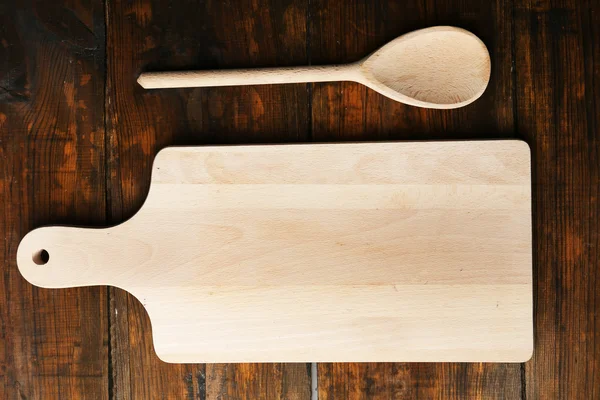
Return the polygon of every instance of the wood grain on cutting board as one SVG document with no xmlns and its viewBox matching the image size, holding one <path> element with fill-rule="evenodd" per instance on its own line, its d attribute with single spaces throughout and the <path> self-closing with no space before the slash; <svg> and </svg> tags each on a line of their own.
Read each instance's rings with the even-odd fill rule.
<svg viewBox="0 0 600 400">
<path fill-rule="evenodd" d="M 159 153 L 153 165 L 151 190 L 143 207 L 133 218 L 116 227 L 101 229 L 54 227 L 36 229 L 24 238 L 17 253 L 20 271 L 30 282 L 46 288 L 110 284 L 127 290 L 140 300 L 150 315 L 156 352 L 166 362 L 330 361 L 525 361 L 532 352 L 531 226 L 530 159 L 528 145 L 518 141 L 483 141 L 479 142 L 419 142 L 168 148 Z M 39 251 L 48 251 L 48 263 L 40 262 Z"/>
</svg>

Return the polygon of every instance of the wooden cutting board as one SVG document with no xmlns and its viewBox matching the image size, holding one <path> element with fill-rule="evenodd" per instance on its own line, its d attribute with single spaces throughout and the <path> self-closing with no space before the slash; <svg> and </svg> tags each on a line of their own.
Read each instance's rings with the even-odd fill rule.
<svg viewBox="0 0 600 400">
<path fill-rule="evenodd" d="M 451 361 L 523 362 L 532 354 L 532 271 L 530 153 L 528 146 L 520 141 L 466 141 L 462 142 L 412 142 L 169 148 L 159 152 L 153 165 L 151 188 L 142 209 L 133 217 L 119 226 L 103 229 L 48 227 L 33 230 L 22 240 L 17 253 L 20 272 L 34 285 L 51 288 L 94 285 L 112 285 L 129 291 L 146 307 L 151 320 L 157 356 L 168 362 Z"/>
</svg>

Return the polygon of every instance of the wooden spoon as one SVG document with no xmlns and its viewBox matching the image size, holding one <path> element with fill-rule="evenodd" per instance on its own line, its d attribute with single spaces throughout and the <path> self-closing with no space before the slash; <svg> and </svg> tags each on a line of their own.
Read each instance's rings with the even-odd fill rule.
<svg viewBox="0 0 600 400">
<path fill-rule="evenodd" d="M 392 99 L 406 104 L 428 108 L 445 109 L 462 107 L 474 101 L 482 95 L 489 81 L 491 66 L 490 58 L 487 48 L 479 38 L 470 32 L 459 28 L 447 26 L 438 26 L 410 32 L 395 39 L 359 62 L 342 65 L 249 69 L 162 72 L 142 73 L 137 82 L 146 89 L 165 88 L 196 87 L 271 84 L 337 81 L 353 81 L 358 82 Z"/>
</svg>

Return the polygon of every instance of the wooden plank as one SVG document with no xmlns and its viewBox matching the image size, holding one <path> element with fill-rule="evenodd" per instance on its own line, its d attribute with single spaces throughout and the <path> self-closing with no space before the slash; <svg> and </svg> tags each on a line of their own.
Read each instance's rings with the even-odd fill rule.
<svg viewBox="0 0 600 400">
<path fill-rule="evenodd" d="M 266 364 L 206 364 L 206 394 L 208 399 L 238 399 L 242 400 L 265 399 L 278 399 L 301 400 L 310 398 L 310 364 L 292 363 L 270 363 Z"/>
<path fill-rule="evenodd" d="M 145 70 L 167 70 L 189 68 L 222 68 L 299 65 L 307 63 L 306 44 L 306 1 L 278 1 L 270 0 L 227 2 L 218 1 L 172 5 L 167 0 L 141 0 L 131 1 L 109 0 L 107 4 L 107 53 L 110 60 L 107 78 L 107 127 L 110 145 L 109 209 L 111 222 L 118 223 L 133 215 L 141 205 L 148 191 L 151 166 L 155 153 L 165 145 L 246 142 L 295 141 L 306 138 L 308 115 L 308 101 L 306 85 L 289 85 L 274 87 L 218 88 L 154 91 L 145 91 L 134 82 L 139 73 Z M 207 388 L 206 396 L 264 398 L 268 387 L 279 387 L 281 391 L 268 391 L 288 397 L 303 396 L 310 391 L 310 378 L 305 367 L 273 365 L 230 366 L 176 365 L 160 363 L 152 348 L 149 321 L 141 305 L 132 297 L 116 289 L 111 289 L 111 329 L 112 367 L 114 383 L 113 392 L 115 398 L 148 398 L 191 393 L 200 398 L 204 397 L 203 385 Z M 210 384 L 203 384 L 205 375 L 210 375 Z"/>
<path fill-rule="evenodd" d="M 105 229 L 46 227 L 31 232 L 22 240 L 16 256 L 21 274 L 34 284 L 49 288 L 106 284 L 126 289 L 142 302 L 151 317 L 155 352 L 165 361 L 181 363 L 201 362 L 434 361 L 526 361 L 533 350 L 531 274 L 531 192 L 529 148 L 523 141 L 503 140 L 243 146 L 176 147 L 164 149 L 155 157 L 150 192 L 140 212 L 120 225 Z M 42 249 L 50 256 L 48 261 L 33 256 Z"/>
<path fill-rule="evenodd" d="M 469 364 L 449 363 L 441 370 L 439 364 L 433 368 L 431 364 L 373 363 L 329 363 L 319 365 L 318 385 L 319 399 L 335 399 L 339 398 L 350 399 L 435 399 L 493 398 L 520 399 L 520 372 L 518 368 L 511 368 L 511 364 L 485 364 L 481 363 Z M 464 397 L 465 393 L 469 393 L 472 397 Z"/>
<path fill-rule="evenodd" d="M 108 325 L 106 288 L 97 287 L 62 290 L 46 290 L 33 287 L 22 278 L 15 265 L 18 242 L 28 231 L 41 225 L 54 224 L 98 225 L 105 222 L 104 93 L 104 10 L 102 2 L 82 2 L 65 0 L 51 3 L 27 1 L 0 5 L 0 228 L 3 233 L 0 248 L 4 261 L 0 278 L 0 399 L 47 398 L 95 399 L 108 397 Z"/>
<path fill-rule="evenodd" d="M 311 1 L 310 48 L 311 64 L 318 64 L 355 61 L 392 39 L 408 31 L 438 24 L 455 25 L 469 30 L 481 37 L 488 47 L 492 60 L 492 75 L 489 87 L 481 99 L 462 109 L 445 111 L 420 109 L 395 103 L 355 83 L 317 84 L 311 85 L 312 99 L 312 137 L 316 141 L 399 139 L 499 138 L 513 136 L 514 123 L 512 97 L 511 21 L 512 9 L 510 2 L 501 2 L 413 0 L 404 2 L 370 1 L 347 2 L 340 0 Z M 380 398 L 396 393 L 402 398 L 519 398 L 521 391 L 520 365 L 514 364 L 396 364 L 392 366 L 352 364 L 319 364 L 319 398 L 361 398 L 367 388 L 371 388 L 369 397 Z"/>
<path fill-rule="evenodd" d="M 600 133 L 599 129 L 600 55 L 598 17 L 600 5 L 597 1 L 538 1 L 534 3 L 516 2 L 515 14 L 517 78 L 518 130 L 531 144 L 534 157 L 534 254 L 534 298 L 536 318 L 535 350 L 533 359 L 525 365 L 526 399 L 558 398 L 562 399 L 599 398 L 600 391 L 600 320 L 596 317 L 600 300 L 598 286 L 600 282 Z"/>
</svg>

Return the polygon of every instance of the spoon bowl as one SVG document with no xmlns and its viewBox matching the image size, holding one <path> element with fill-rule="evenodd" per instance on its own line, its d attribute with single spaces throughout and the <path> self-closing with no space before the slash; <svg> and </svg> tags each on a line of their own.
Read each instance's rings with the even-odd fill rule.
<svg viewBox="0 0 600 400">
<path fill-rule="evenodd" d="M 137 82 L 146 89 L 246 85 L 341 81 L 353 81 L 358 82 L 394 100 L 410 105 L 428 108 L 443 109 L 457 108 L 470 104 L 482 95 L 489 82 L 491 67 L 489 52 L 481 40 L 470 32 L 460 28 L 445 26 L 438 26 L 410 32 L 395 39 L 359 62 L 342 65 L 275 68 L 195 71 L 159 72 L 142 73 Z"/>
<path fill-rule="evenodd" d="M 412 32 L 399 37 L 382 47 L 359 63 L 359 68 L 362 76 L 361 83 L 399 102 L 429 108 L 455 108 L 464 106 L 474 101 L 482 95 L 489 82 L 491 67 L 490 57 L 487 48 L 480 39 L 469 31 L 453 27 L 433 27 Z"/>
</svg>

